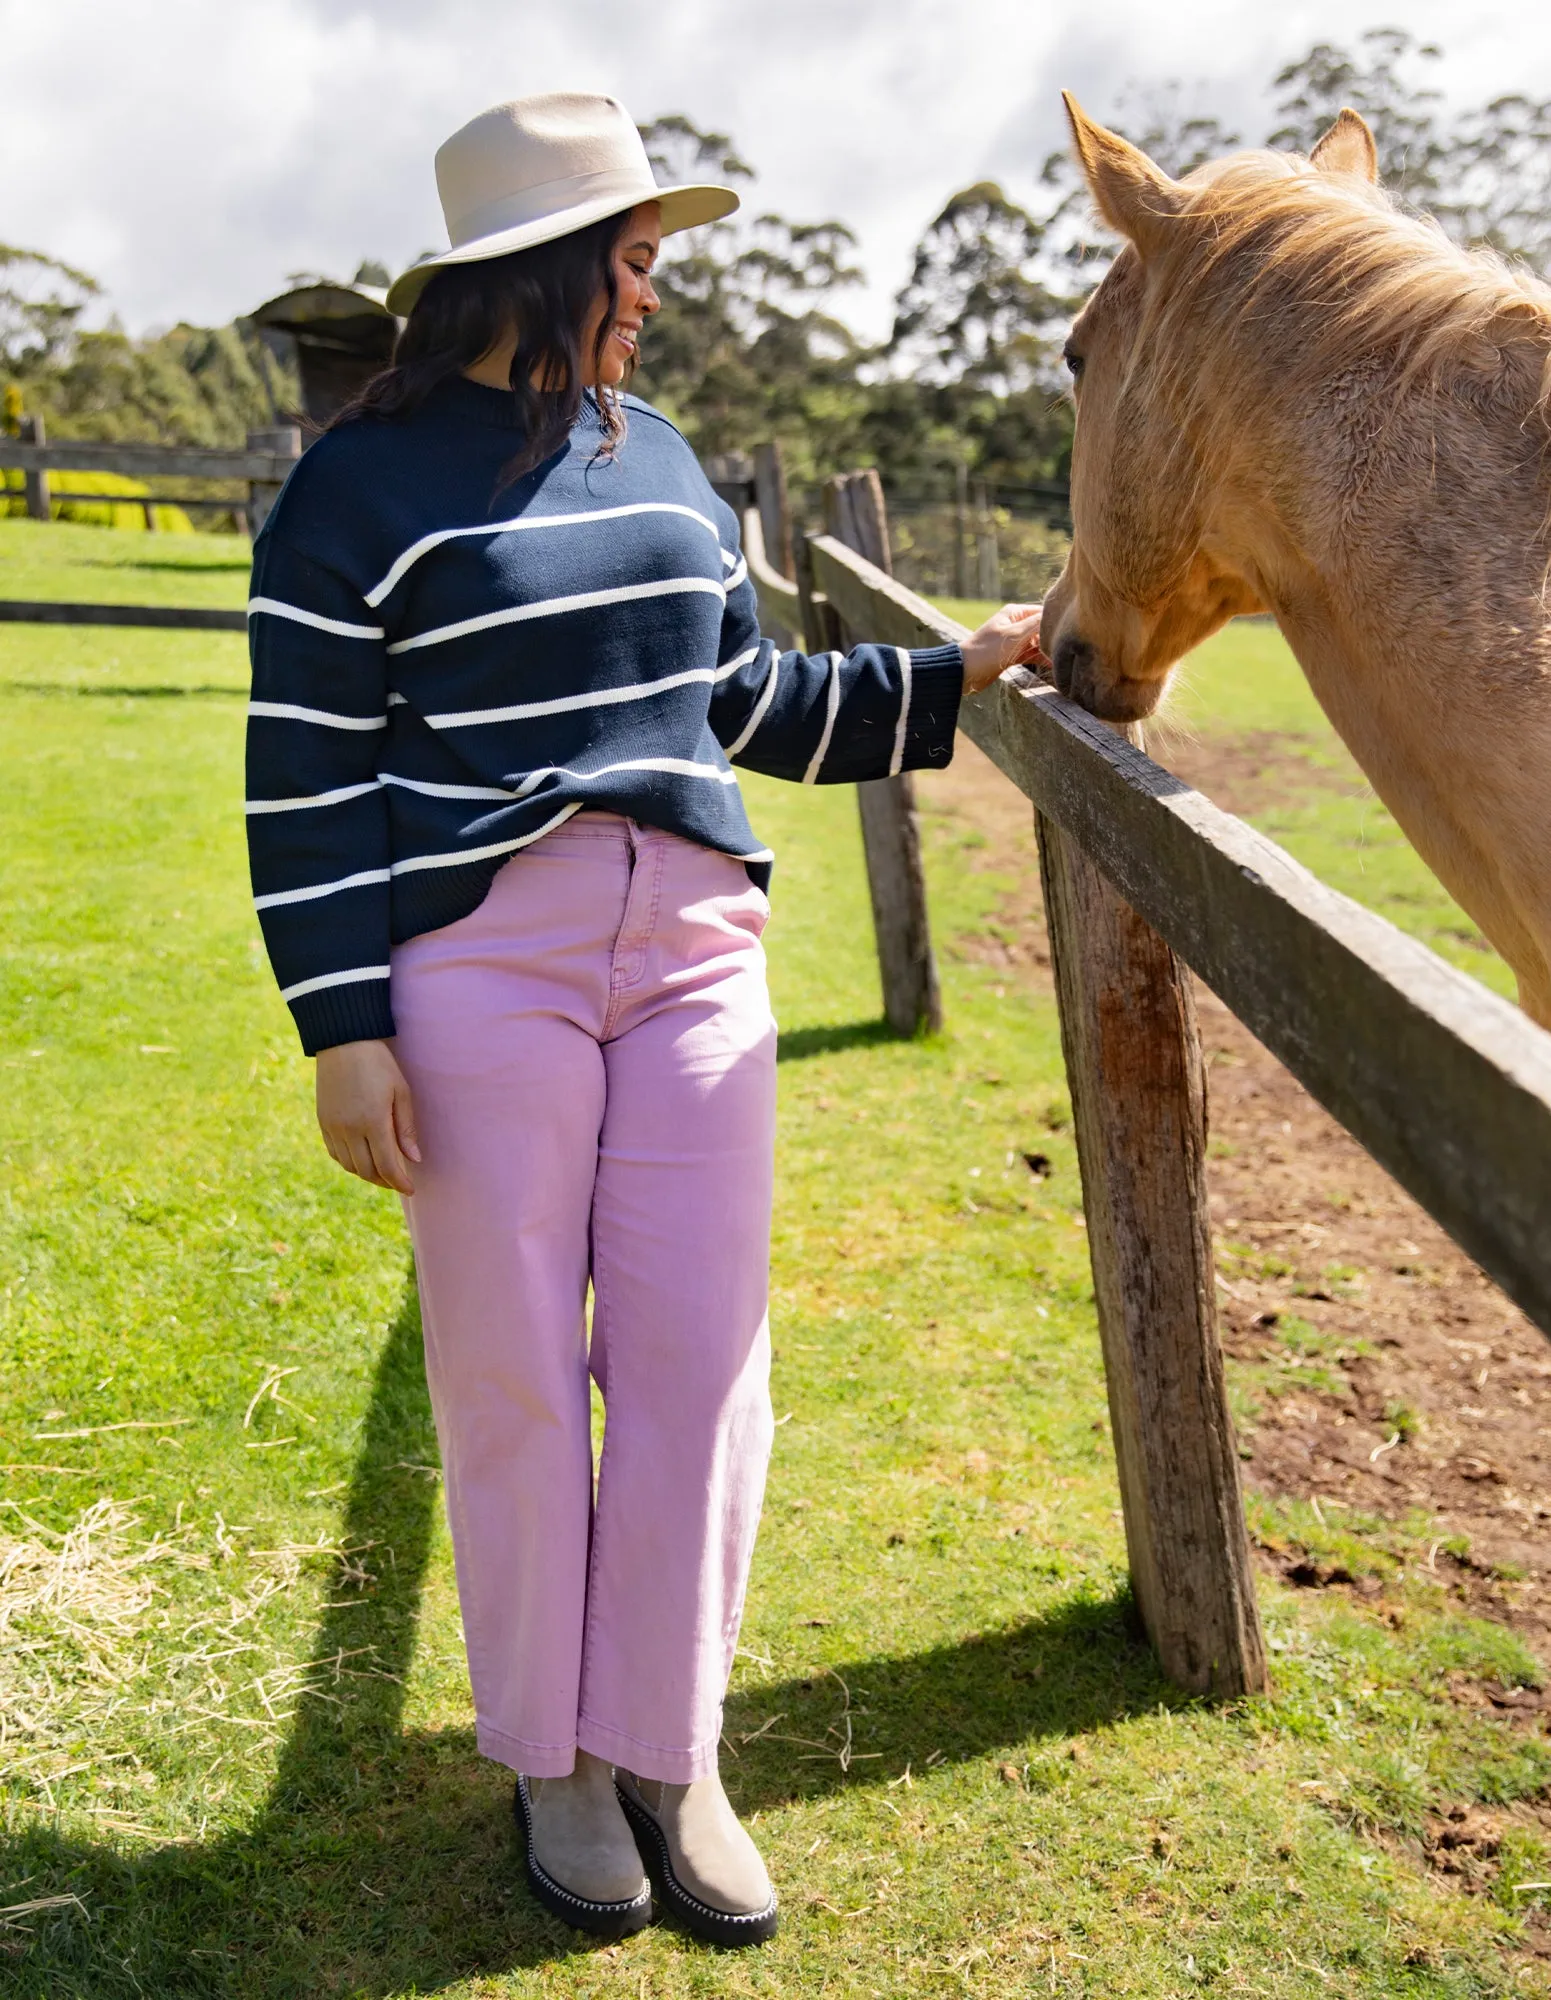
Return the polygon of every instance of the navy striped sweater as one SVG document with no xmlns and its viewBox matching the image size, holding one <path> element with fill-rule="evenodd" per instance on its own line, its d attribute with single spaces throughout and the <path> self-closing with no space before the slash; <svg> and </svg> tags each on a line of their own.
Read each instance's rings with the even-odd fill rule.
<svg viewBox="0 0 1551 2000">
<path fill-rule="evenodd" d="M 750 830 L 732 763 L 805 782 L 855 782 L 950 760 L 962 679 L 960 650 L 859 646 L 847 655 L 779 654 L 761 635 L 734 514 L 712 491 L 686 440 L 650 406 L 629 398 L 629 435 L 615 457 L 600 457 L 596 409 L 589 402 L 566 448 L 504 488 L 501 473 L 520 445 L 509 396 L 456 378 L 405 420 L 359 420 L 319 440 L 298 463 L 255 545 L 249 626 L 253 673 L 246 810 L 254 895 L 271 961 L 307 1051 L 395 1032 L 389 998 L 390 946 L 470 914 L 505 861 L 584 806 L 613 811 L 736 856 L 764 887 L 772 858 Z"/>
</svg>

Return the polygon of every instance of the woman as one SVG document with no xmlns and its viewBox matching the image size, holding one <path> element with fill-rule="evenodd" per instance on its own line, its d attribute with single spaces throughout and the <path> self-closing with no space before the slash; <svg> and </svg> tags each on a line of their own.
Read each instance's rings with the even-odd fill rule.
<svg viewBox="0 0 1551 2000">
<path fill-rule="evenodd" d="M 255 546 L 248 818 L 255 896 L 272 962 L 317 1071 L 318 1116 L 331 1155 L 352 1173 L 401 1193 L 409 1217 L 482 1751 L 514 1768 L 531 1884 L 545 1905 L 583 1930 L 619 1937 L 650 1917 L 644 1853 L 671 1909 L 705 1938 L 743 1944 L 772 1934 L 777 1906 L 762 1861 L 720 1788 L 716 1747 L 771 1443 L 766 1305 L 776 1051 L 760 942 L 771 857 L 749 830 L 731 762 L 804 781 L 852 782 L 950 759 L 959 695 L 1033 652 L 1037 615 L 1009 608 L 959 648 L 781 656 L 760 635 L 735 521 L 670 423 L 620 392 L 657 299 L 650 275 L 661 235 L 732 211 L 728 189 L 655 186 L 635 125 L 613 99 L 559 93 L 496 106 L 447 141 L 436 163 L 453 248 L 418 264 L 389 293 L 407 321 L 393 362 L 295 471 Z M 594 1505 L 588 1370 L 608 1413 Z"/>
</svg>

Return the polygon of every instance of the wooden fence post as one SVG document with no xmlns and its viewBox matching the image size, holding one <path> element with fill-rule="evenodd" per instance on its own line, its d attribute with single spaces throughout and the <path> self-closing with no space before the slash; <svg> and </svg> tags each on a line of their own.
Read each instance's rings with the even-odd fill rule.
<svg viewBox="0 0 1551 2000">
<path fill-rule="evenodd" d="M 300 427 L 292 425 L 248 431 L 246 448 L 251 452 L 264 452 L 294 458 L 300 458 L 302 446 Z M 281 481 L 250 481 L 247 513 L 249 538 L 256 540 L 280 491 Z"/>
<path fill-rule="evenodd" d="M 1206 1108 L 1205 1074 L 1188 971 L 1167 945 L 1124 901 L 1088 854 L 1048 819 L 1036 812 L 1042 884 L 1081 1170 L 1086 1222 L 1133 1587 L 1143 1622 L 1168 1677 L 1192 1691 L 1233 1696 L 1269 1685 L 1244 1517 L 1235 1436 L 1227 1403 L 1216 1313 L 1214 1262 L 1205 1182 Z"/>
<path fill-rule="evenodd" d="M 953 571 L 955 596 L 961 600 L 967 599 L 970 594 L 968 575 L 967 545 L 969 531 L 968 470 L 966 465 L 961 462 L 955 465 L 954 526 L 954 550 Z"/>
<path fill-rule="evenodd" d="M 857 789 L 886 1018 L 896 1033 L 939 1032 L 943 1024 L 941 997 L 932 945 L 917 812 L 911 775 L 906 773 L 857 785 Z M 826 530 L 887 574 L 893 574 L 886 511 L 879 473 L 867 469 L 825 481 L 823 503 Z M 866 640 L 871 634 L 842 627 L 835 644 L 844 646 Z"/>
<path fill-rule="evenodd" d="M 26 511 L 29 518 L 47 522 L 51 517 L 49 478 L 47 471 L 42 469 L 29 469 L 24 472 L 24 488 Z M 18 420 L 17 442 L 38 445 L 46 443 L 45 419 L 40 415 L 26 415 Z"/>
<path fill-rule="evenodd" d="M 980 599 L 994 601 L 1001 600 L 999 550 L 994 517 L 989 502 L 987 486 L 983 481 L 976 484 L 976 588 Z"/>
<path fill-rule="evenodd" d="M 795 576 L 793 540 L 782 450 L 778 440 L 756 445 L 753 455 L 755 503 L 760 516 L 766 557 L 771 566 L 783 577 Z"/>
<path fill-rule="evenodd" d="M 740 523 L 747 508 L 755 502 L 755 463 L 748 454 L 739 450 L 706 456 L 702 464 L 708 481 L 720 498 L 732 508 Z"/>
</svg>

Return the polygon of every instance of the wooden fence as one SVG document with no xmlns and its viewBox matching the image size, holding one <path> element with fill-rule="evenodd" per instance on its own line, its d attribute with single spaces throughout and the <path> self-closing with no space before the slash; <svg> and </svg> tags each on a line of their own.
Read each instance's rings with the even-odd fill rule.
<svg viewBox="0 0 1551 2000">
<path fill-rule="evenodd" d="M 1323 885 L 1276 845 L 1149 760 L 1136 740 L 1102 724 L 1033 675 L 1017 669 L 962 707 L 961 727 L 1029 799 L 1034 812 L 1133 1583 L 1141 1615 L 1167 1673 L 1192 1690 L 1232 1693 L 1264 1687 L 1267 1675 L 1217 1330 L 1213 1250 L 1205 1187 L 1205 1079 L 1188 973 L 1190 967 L 1541 1327 L 1551 1333 L 1551 1034 L 1381 919 Z M 810 537 L 797 565 L 810 579 L 806 608 L 794 584 L 773 571 L 751 519 L 749 560 L 767 622 L 820 621 L 887 643 L 921 647 L 963 639 L 962 629 L 833 534 Z"/>
<path fill-rule="evenodd" d="M 27 511 L 31 519 L 50 520 L 54 501 L 67 499 L 143 507 L 148 529 L 157 505 L 226 511 L 244 516 L 250 536 L 256 536 L 301 452 L 301 430 L 292 426 L 249 432 L 245 450 L 75 441 L 48 444 L 41 419 L 29 416 L 17 438 L 0 435 L 0 469 L 22 470 Z M 144 606 L 0 599 L 0 622 L 35 622 L 241 630 L 246 622 L 243 612 Z M 124 496 L 52 487 L 51 473 L 77 474 L 106 472 L 144 479 L 191 478 L 245 483 L 246 497 L 219 499 L 162 494 Z"/>
</svg>

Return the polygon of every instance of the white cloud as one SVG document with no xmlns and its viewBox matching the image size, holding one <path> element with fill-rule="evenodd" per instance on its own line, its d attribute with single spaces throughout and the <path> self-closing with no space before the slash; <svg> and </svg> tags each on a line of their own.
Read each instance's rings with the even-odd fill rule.
<svg viewBox="0 0 1551 2000">
<path fill-rule="evenodd" d="M 1538 10 L 1485 8 L 1464 19 L 1446 0 L 1411 0 L 1355 14 L 1349 0 L 1250 9 L 1240 0 L 1129 1 L 1061 12 L 1000 0 L 712 0 L 306 0 L 0 0 L 0 33 L 8 79 L 0 146 L 6 239 L 53 252 L 102 276 L 114 307 L 133 329 L 183 318 L 211 323 L 252 307 L 298 268 L 348 273 L 365 254 L 399 265 L 442 236 L 430 165 L 436 144 L 469 115 L 497 97 L 562 86 L 611 89 L 642 118 L 675 109 L 732 134 L 760 171 L 757 200 L 796 216 L 841 215 L 858 230 L 872 283 L 852 314 L 879 331 L 919 230 L 951 189 L 992 172 L 1025 192 L 1061 132 L 1058 89 L 1067 84 L 1102 114 L 1126 79 L 1198 78 L 1207 105 L 1253 126 L 1257 94 L 1275 66 L 1322 36 L 1350 41 L 1363 26 L 1395 20 L 1448 46 L 1447 89 L 1462 100 L 1512 88 L 1551 95 L 1551 19 Z"/>
</svg>

